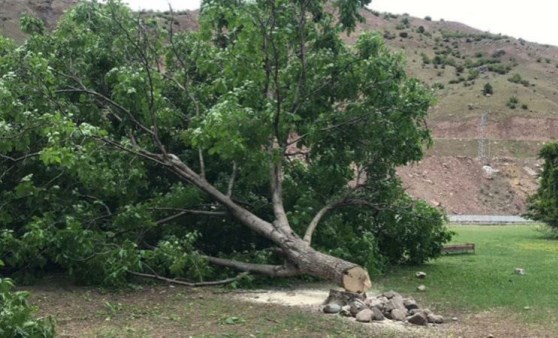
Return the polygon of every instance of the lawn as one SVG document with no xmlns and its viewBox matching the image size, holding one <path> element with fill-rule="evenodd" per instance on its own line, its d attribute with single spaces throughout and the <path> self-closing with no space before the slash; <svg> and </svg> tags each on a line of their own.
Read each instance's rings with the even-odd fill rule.
<svg viewBox="0 0 558 338">
<path fill-rule="evenodd" d="M 536 225 L 484 226 L 467 226 L 451 226 L 456 233 L 452 243 L 472 242 L 476 245 L 476 254 L 447 255 L 419 268 L 415 267 L 398 268 L 383 276 L 375 278 L 380 288 L 397 290 L 403 293 L 411 294 L 441 312 L 478 312 L 497 309 L 516 313 L 527 322 L 541 323 L 558 329 L 557 317 L 558 309 L 558 241 L 547 239 L 539 232 L 535 231 Z M 419 270 L 426 272 L 428 277 L 422 281 L 415 278 L 415 272 Z M 421 293 L 416 290 L 418 284 L 424 284 L 427 288 L 427 292 Z M 514 268 L 525 268 L 525 275 L 514 274 Z"/>
<path fill-rule="evenodd" d="M 443 257 L 423 266 L 398 268 L 383 276 L 373 276 L 374 292 L 393 289 L 403 294 L 415 297 L 421 304 L 445 316 L 449 323 L 433 328 L 417 330 L 405 325 L 402 331 L 394 331 L 384 325 L 352 323 L 336 315 L 324 315 L 315 308 L 288 307 L 274 304 L 256 304 L 243 301 L 234 296 L 239 292 L 221 288 L 194 289 L 165 285 L 143 286 L 133 291 L 105 291 L 94 288 L 70 286 L 59 281 L 48 281 L 42 285 L 26 288 L 32 292 L 32 303 L 40 308 L 40 315 L 51 315 L 56 319 L 58 337 L 246 337 L 360 337 L 364 336 L 385 337 L 486 337 L 491 333 L 496 337 L 532 336 L 537 337 L 553 337 L 558 330 L 557 316 L 558 310 L 558 241 L 546 239 L 531 226 L 453 226 L 455 243 L 472 242 L 476 244 L 476 253 Z M 415 277 L 416 271 L 425 271 L 428 275 L 423 281 Z M 514 275 L 514 268 L 525 268 L 526 275 Z M 427 290 L 421 293 L 415 289 L 420 284 L 427 285 Z M 328 285 L 313 286 L 327 291 Z"/>
</svg>

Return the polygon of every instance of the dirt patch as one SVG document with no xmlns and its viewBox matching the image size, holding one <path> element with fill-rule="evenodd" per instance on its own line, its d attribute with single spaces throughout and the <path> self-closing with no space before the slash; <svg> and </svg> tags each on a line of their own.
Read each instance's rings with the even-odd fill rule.
<svg viewBox="0 0 558 338">
<path fill-rule="evenodd" d="M 541 162 L 534 159 L 492 159 L 489 164 L 493 172 L 489 175 L 483 168 L 487 163 L 474 158 L 467 157 L 437 156 L 430 156 L 415 164 L 397 169 L 405 187 L 411 196 L 424 200 L 434 206 L 444 210 L 450 214 L 520 215 L 526 211 L 526 198 L 535 192 L 538 186 L 537 177 L 540 171 Z"/>
</svg>

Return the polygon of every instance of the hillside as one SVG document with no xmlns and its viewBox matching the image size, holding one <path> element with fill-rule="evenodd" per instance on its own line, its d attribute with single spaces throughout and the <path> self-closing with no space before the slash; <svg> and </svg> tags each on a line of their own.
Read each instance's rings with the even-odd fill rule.
<svg viewBox="0 0 558 338">
<path fill-rule="evenodd" d="M 460 23 L 401 16 L 365 10 L 366 23 L 360 25 L 355 35 L 345 38 L 353 43 L 358 33 L 371 30 L 382 34 L 390 48 L 403 54 L 407 60 L 409 74 L 421 80 L 437 91 L 437 100 L 427 120 L 435 141 L 424 160 L 409 167 L 400 168 L 399 173 L 410 193 L 452 213 L 476 214 L 519 214 L 525 210 L 525 197 L 536 189 L 536 177 L 540 164 L 536 159 L 537 150 L 546 142 L 558 139 L 558 47 L 542 45 L 500 35 L 486 33 Z M 49 28 L 53 28 L 58 17 L 78 0 L 34 0 L 18 1 L 0 0 L 1 33 L 21 41 L 25 38 L 19 30 L 19 16 L 23 13 L 30 13 L 44 20 Z M 197 12 L 180 12 L 176 19 L 176 29 L 197 30 Z M 488 82 L 493 89 L 489 95 L 483 91 Z M 164 17 L 169 15 L 163 13 L 143 13 Z"/>
</svg>

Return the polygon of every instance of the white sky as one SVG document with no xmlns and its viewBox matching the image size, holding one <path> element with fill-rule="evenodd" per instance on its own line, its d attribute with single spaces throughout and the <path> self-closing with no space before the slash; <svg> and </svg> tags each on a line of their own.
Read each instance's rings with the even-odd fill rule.
<svg viewBox="0 0 558 338">
<path fill-rule="evenodd" d="M 443 19 L 449 21 L 457 21 L 478 29 L 524 39 L 530 41 L 558 46 L 558 2 L 551 0 L 451 0 L 372 0 L 371 8 L 381 12 L 390 12 L 396 14 L 408 13 L 412 16 L 423 18 L 428 15 L 435 20 Z M 124 0 L 134 9 L 145 9 L 168 10 L 169 2 L 175 10 L 199 8 L 200 0 Z"/>
</svg>

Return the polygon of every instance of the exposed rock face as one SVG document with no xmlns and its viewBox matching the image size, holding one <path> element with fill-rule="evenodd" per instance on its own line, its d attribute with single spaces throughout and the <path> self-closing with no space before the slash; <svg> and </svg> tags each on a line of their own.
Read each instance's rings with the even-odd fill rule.
<svg viewBox="0 0 558 338">
<path fill-rule="evenodd" d="M 335 290 L 331 290 L 329 295 L 323 308 L 323 312 L 328 313 L 341 313 L 341 315 L 355 317 L 356 321 L 365 323 L 387 319 L 402 322 L 407 322 L 415 325 L 440 324 L 444 323 L 444 317 L 433 313 L 427 309 L 421 309 L 413 297 L 405 297 L 394 291 L 389 291 L 374 297 L 366 297 L 361 294 L 356 294 L 348 292 Z"/>
</svg>

